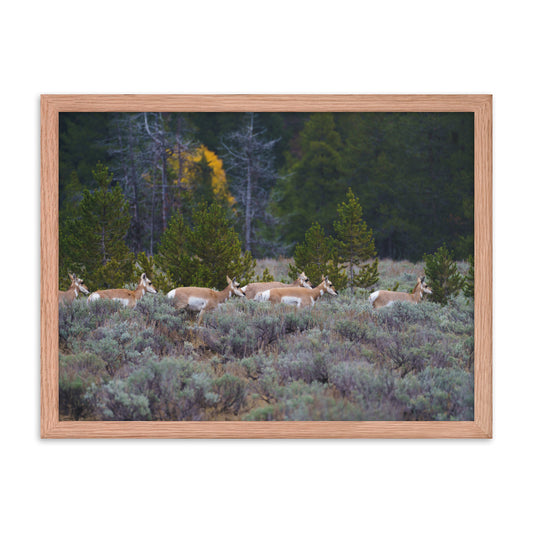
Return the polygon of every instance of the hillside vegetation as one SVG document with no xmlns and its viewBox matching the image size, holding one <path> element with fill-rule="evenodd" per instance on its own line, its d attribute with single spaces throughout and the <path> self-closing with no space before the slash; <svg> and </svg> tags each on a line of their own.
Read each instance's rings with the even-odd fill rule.
<svg viewBox="0 0 533 533">
<path fill-rule="evenodd" d="M 85 298 L 76 300 L 71 306 L 61 306 L 59 312 L 60 372 L 60 419 L 93 420 L 473 420 L 474 392 L 473 380 L 474 328 L 473 302 L 462 294 L 451 298 L 446 306 L 424 301 L 418 305 L 401 303 L 375 312 L 367 301 L 369 291 L 345 289 L 337 297 L 323 296 L 312 309 L 297 309 L 234 298 L 206 316 L 202 325 L 198 327 L 195 315 L 177 311 L 163 294 L 144 296 L 135 309 L 124 309 L 119 303 L 100 301 L 88 306 Z M 424 268 L 420 263 L 380 261 L 380 288 L 411 291 Z M 288 260 L 258 260 L 257 272 L 267 267 L 276 279 L 287 279 Z M 461 272 L 466 273 L 469 265 L 459 262 Z"/>
</svg>

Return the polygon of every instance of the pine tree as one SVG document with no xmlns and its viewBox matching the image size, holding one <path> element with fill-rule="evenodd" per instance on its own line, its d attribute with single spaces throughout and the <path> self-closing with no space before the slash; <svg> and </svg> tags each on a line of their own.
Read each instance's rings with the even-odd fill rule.
<svg viewBox="0 0 533 533">
<path fill-rule="evenodd" d="M 73 253 L 77 248 L 76 235 L 76 218 L 79 208 L 79 204 L 83 196 L 83 188 L 79 181 L 77 172 L 73 171 L 71 174 L 70 179 L 63 187 L 63 200 L 59 215 L 59 286 L 60 290 L 67 290 L 71 283 L 68 273 L 74 272 L 80 275 L 84 268 L 82 264 L 78 262 Z"/>
<path fill-rule="evenodd" d="M 333 223 L 337 238 L 336 243 L 340 261 L 347 264 L 349 285 L 353 287 L 358 286 L 368 287 L 376 283 L 380 279 L 377 270 L 377 260 L 372 263 L 361 268 L 357 276 L 355 272 L 355 267 L 368 260 L 375 258 L 376 254 L 372 230 L 368 228 L 362 217 L 362 207 L 350 188 L 348 189 L 346 201 L 339 205 L 337 210 L 339 218 Z"/>
<path fill-rule="evenodd" d="M 165 231 L 162 235 L 155 259 L 155 265 L 168 276 L 174 286 L 187 286 L 192 284 L 194 273 L 197 268 L 197 264 L 191 254 L 190 247 L 191 231 L 185 222 L 182 214 L 175 214 L 171 219 Z"/>
<path fill-rule="evenodd" d="M 362 266 L 359 270 L 358 274 L 354 276 L 353 286 L 362 288 L 366 289 L 376 284 L 379 280 L 378 263 L 377 257 L 373 262 Z"/>
<path fill-rule="evenodd" d="M 468 298 L 474 298 L 474 257 L 470 256 L 468 260 L 469 264 L 469 269 L 464 279 L 463 294 Z"/>
<path fill-rule="evenodd" d="M 256 278 L 256 282 L 271 282 L 276 281 L 274 277 L 270 272 L 267 266 L 263 271 L 262 275 L 260 278 L 257 274 Z"/>
<path fill-rule="evenodd" d="M 113 176 L 104 165 L 98 163 L 92 174 L 99 188 L 93 191 L 84 190 L 76 215 L 64 223 L 61 239 L 64 248 L 59 251 L 64 256 L 63 263 L 70 262 L 83 276 L 87 284 L 96 289 L 119 287 L 132 280 L 134 255 L 129 251 L 125 241 L 130 222 L 128 204 L 119 186 L 111 187 Z"/>
<path fill-rule="evenodd" d="M 314 286 L 320 283 L 323 275 L 328 276 L 338 291 L 346 286 L 347 282 L 347 277 L 339 266 L 339 259 L 334 240 L 330 237 L 326 237 L 323 229 L 316 221 L 308 230 L 305 234 L 304 241 L 296 246 L 294 254 L 294 265 L 289 264 L 289 276 L 294 280 L 301 271 L 305 271 L 311 282 Z"/>
<path fill-rule="evenodd" d="M 249 283 L 253 278 L 256 263 L 249 252 L 242 253 L 240 240 L 232 226 L 225 207 L 218 203 L 208 204 L 202 203 L 192 212 L 192 227 L 188 227 L 181 215 L 174 216 L 162 236 L 155 264 L 171 279 L 175 286 L 201 286 L 222 289 L 227 285 L 225 276 L 236 277 L 241 284 Z"/>
<path fill-rule="evenodd" d="M 80 245 L 76 235 L 76 220 L 72 217 L 60 216 L 59 229 L 59 290 L 67 290 L 71 283 L 68 274 L 74 272 L 79 276 L 84 278 L 85 282 L 88 283 L 85 266 L 80 261 L 78 250 Z"/>
<path fill-rule="evenodd" d="M 300 242 L 303 234 L 315 220 L 322 225 L 328 234 L 333 230 L 332 224 L 335 217 L 336 203 L 341 200 L 344 189 L 345 173 L 341 156 L 342 143 L 341 138 L 335 127 L 334 115 L 330 113 L 315 113 L 310 116 L 299 137 L 298 157 L 289 168 L 288 177 L 281 182 L 280 200 L 277 209 L 284 220 L 284 237 L 287 242 Z"/>
<path fill-rule="evenodd" d="M 241 253 L 241 244 L 238 235 L 232 226 L 225 208 L 218 203 L 214 203 L 210 205 L 203 203 L 192 214 L 193 224 L 190 236 L 190 251 L 194 256 L 196 270 L 193 277 L 195 284 L 222 289 L 227 285 L 225 276 L 234 277 L 242 284 L 252 281 L 256 262 L 249 251 Z"/>
<path fill-rule="evenodd" d="M 157 267 L 156 263 L 155 256 L 150 256 L 141 251 L 136 258 L 134 273 L 134 279 L 139 279 L 144 272 L 149 279 L 150 279 L 158 292 L 166 293 L 176 286 L 168 274 Z"/>
<path fill-rule="evenodd" d="M 462 276 L 458 271 L 456 263 L 453 260 L 451 252 L 447 248 L 445 243 L 432 255 L 424 254 L 425 268 L 426 280 L 432 291 L 429 299 L 442 305 L 446 305 L 450 298 L 457 295 L 461 291 L 464 281 Z"/>
</svg>

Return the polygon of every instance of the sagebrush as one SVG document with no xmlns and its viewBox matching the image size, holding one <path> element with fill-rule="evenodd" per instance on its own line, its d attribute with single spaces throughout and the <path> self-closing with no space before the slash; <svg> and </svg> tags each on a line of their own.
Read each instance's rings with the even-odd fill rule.
<svg viewBox="0 0 533 533">
<path fill-rule="evenodd" d="M 177 311 L 163 295 L 146 295 L 134 309 L 123 308 L 119 303 L 101 301 L 88 306 L 86 300 L 78 300 L 59 310 L 60 372 L 60 414 L 63 419 L 92 420 L 473 420 L 473 301 L 461 295 L 451 298 L 447 306 L 425 301 L 418 304 L 401 303 L 375 312 L 367 301 L 367 293 L 345 289 L 336 298 L 324 296 L 313 309 L 299 309 L 235 298 L 206 315 L 203 327 L 197 325 L 195 315 Z M 416 265 L 383 261 L 380 265 L 383 287 L 397 279 L 401 290 L 408 290 L 417 271 Z M 277 276 L 287 272 L 288 262 L 275 266 Z"/>
</svg>

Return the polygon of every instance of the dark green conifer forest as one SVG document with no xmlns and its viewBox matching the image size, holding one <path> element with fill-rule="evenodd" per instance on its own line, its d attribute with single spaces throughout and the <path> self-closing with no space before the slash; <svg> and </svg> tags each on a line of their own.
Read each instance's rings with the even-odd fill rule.
<svg viewBox="0 0 533 533">
<path fill-rule="evenodd" d="M 283 256 L 303 258 L 302 242 L 319 237 L 336 258 L 323 258 L 327 262 L 341 261 L 348 266 L 338 279 L 341 284 L 368 286 L 374 282 L 378 258 L 422 260 L 425 254 L 434 254 L 445 242 L 455 259 L 467 259 L 473 252 L 474 123 L 470 113 L 60 113 L 60 277 L 63 284 L 67 272 L 74 270 L 98 287 L 117 286 L 133 280 L 135 260 L 143 253 L 170 277 L 169 282 L 201 281 L 211 286 L 223 286 L 226 267 L 210 264 L 207 255 L 216 247 L 231 250 L 232 274 L 250 278 L 254 259 Z"/>
</svg>

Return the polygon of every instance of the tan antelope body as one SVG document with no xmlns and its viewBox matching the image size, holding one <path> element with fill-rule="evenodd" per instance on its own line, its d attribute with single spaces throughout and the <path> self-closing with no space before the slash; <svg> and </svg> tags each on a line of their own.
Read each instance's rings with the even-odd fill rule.
<svg viewBox="0 0 533 533">
<path fill-rule="evenodd" d="M 421 301 L 423 294 L 432 294 L 431 288 L 425 283 L 425 276 L 417 279 L 417 284 L 411 293 L 399 292 L 383 290 L 379 290 L 372 293 L 369 298 L 369 301 L 375 309 L 394 305 L 397 302 L 402 301 L 417 304 Z"/>
<path fill-rule="evenodd" d="M 81 292 L 85 294 L 89 294 L 89 290 L 84 284 L 82 279 L 77 278 L 77 276 L 73 274 L 69 274 L 71 281 L 71 285 L 67 291 L 59 291 L 59 305 L 71 304 L 78 296 L 79 292 Z"/>
<path fill-rule="evenodd" d="M 317 287 L 310 289 L 299 287 L 290 287 L 269 289 L 257 295 L 256 300 L 261 301 L 269 301 L 272 303 L 281 303 L 289 305 L 293 305 L 299 308 L 304 307 L 314 306 L 317 300 L 326 292 L 335 296 L 338 294 L 330 280 L 323 277 L 322 281 Z"/>
<path fill-rule="evenodd" d="M 264 282 L 250 283 L 241 289 L 247 299 L 255 299 L 258 294 L 266 290 L 276 288 L 301 287 L 310 289 L 312 287 L 307 276 L 302 271 L 297 279 L 293 283 L 289 284 L 274 281 L 272 282 Z"/>
<path fill-rule="evenodd" d="M 181 287 L 173 289 L 167 293 L 167 297 L 171 300 L 178 309 L 188 309 L 192 311 L 199 311 L 198 323 L 200 323 L 204 313 L 217 307 L 223 303 L 233 295 L 244 297 L 244 294 L 239 287 L 239 283 L 227 277 L 228 286 L 220 292 L 209 288 L 201 287 Z"/>
<path fill-rule="evenodd" d="M 101 290 L 94 292 L 89 296 L 88 301 L 93 302 L 100 299 L 109 299 L 121 302 L 125 307 L 134 308 L 138 302 L 146 292 L 153 293 L 157 293 L 156 289 L 153 287 L 152 283 L 147 277 L 145 273 L 143 273 L 137 287 L 134 291 L 126 289 L 115 289 Z"/>
</svg>

